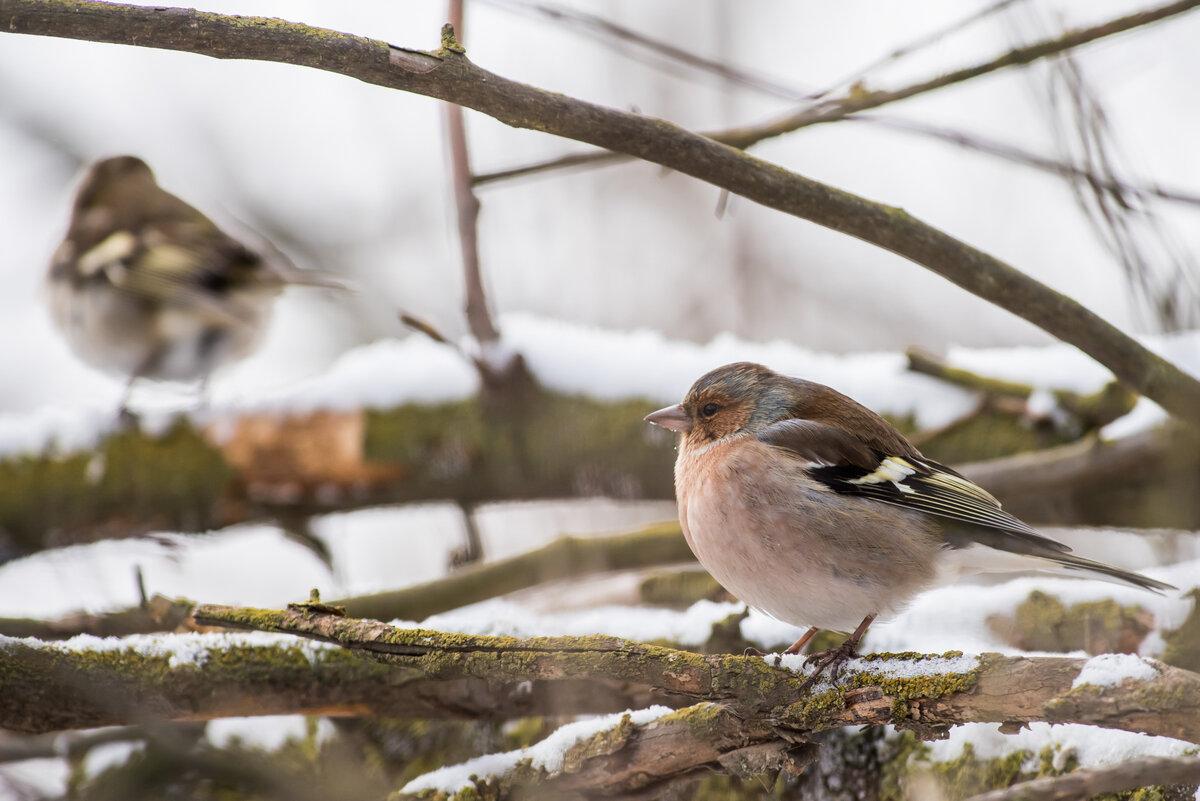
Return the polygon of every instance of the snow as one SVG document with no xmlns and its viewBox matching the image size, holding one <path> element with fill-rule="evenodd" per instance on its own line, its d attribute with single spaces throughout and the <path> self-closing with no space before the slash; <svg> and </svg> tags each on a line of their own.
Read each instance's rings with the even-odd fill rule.
<svg viewBox="0 0 1200 801">
<path fill-rule="evenodd" d="M 54 798 L 66 796 L 71 769 L 66 759 L 50 758 L 42 758 L 0 765 L 0 798 L 22 801 L 32 798 Z"/>
<path fill-rule="evenodd" d="M 205 735 L 208 741 L 216 747 L 221 748 L 236 744 L 268 751 L 277 750 L 290 741 L 300 741 L 308 737 L 312 719 L 302 715 L 280 715 L 272 716 L 223 718 L 210 721 L 206 724 Z M 319 745 L 336 735 L 336 729 L 329 720 L 320 717 L 315 724 L 315 741 Z"/>
<path fill-rule="evenodd" d="M 953 761 L 961 755 L 966 744 L 970 743 L 977 758 L 985 760 L 994 759 L 1019 750 L 1030 752 L 1034 760 L 1045 747 L 1057 748 L 1062 756 L 1069 751 L 1073 752 L 1082 767 L 1094 767 L 1115 764 L 1139 757 L 1174 757 L 1196 753 L 1199 748 L 1194 744 L 1170 738 L 1076 724 L 1030 723 L 1029 727 L 1014 734 L 999 733 L 997 724 L 967 723 L 950 729 L 948 739 L 927 743 L 930 749 L 930 761 L 939 762 Z"/>
<path fill-rule="evenodd" d="M 444 792 L 450 794 L 471 785 L 471 775 L 499 777 L 507 775 L 523 760 L 528 759 L 532 768 L 552 773 L 561 770 L 567 751 L 577 743 L 599 732 L 617 725 L 627 714 L 632 723 L 639 725 L 647 724 L 673 712 L 669 708 L 657 705 L 644 709 L 588 718 L 564 725 L 541 741 L 530 747 L 502 753 L 485 755 L 457 765 L 444 767 L 418 777 L 400 789 L 402 793 L 416 793 L 424 791 Z"/>
<path fill-rule="evenodd" d="M 97 776 L 110 768 L 125 764 L 134 753 L 144 750 L 145 742 L 120 742 L 102 743 L 89 749 L 86 755 L 83 768 L 86 775 L 90 777 Z"/>
<path fill-rule="evenodd" d="M 964 675 L 978 668 L 980 663 L 977 655 L 962 654 L 955 656 L 931 656 L 919 659 L 896 658 L 878 659 L 853 658 L 842 664 L 844 670 L 879 674 L 886 678 L 906 679 L 934 675 Z M 802 674 L 812 672 L 804 666 L 805 654 L 785 654 L 780 657 L 780 665 Z M 822 675 L 815 684 L 815 691 L 834 686 L 827 673 Z M 767 654 L 762 658 L 773 665 L 778 654 Z"/>
<path fill-rule="evenodd" d="M 134 606 L 140 601 L 135 572 L 140 568 L 147 593 L 201 599 L 209 603 L 255 606 L 269 606 L 307 598 L 310 588 L 329 586 L 329 571 L 316 555 L 287 538 L 281 528 L 263 525 L 243 525 L 204 535 L 161 534 L 151 538 L 108 540 L 49 550 L 0 565 L 0 617 L 52 618 L 78 611 L 98 612 Z"/>
<path fill-rule="evenodd" d="M 759 361 L 781 372 L 827 384 L 882 413 L 913 416 L 920 428 L 933 428 L 948 423 L 974 408 L 974 394 L 907 370 L 905 356 L 896 352 L 831 355 L 784 342 L 752 343 L 723 333 L 704 345 L 674 340 L 649 330 L 617 332 L 522 314 L 509 314 L 501 319 L 506 346 L 522 353 L 540 381 L 553 390 L 604 399 L 643 398 L 660 405 L 678 401 L 697 378 L 717 366 L 736 361 Z M 323 374 L 280 387 L 265 390 L 254 376 L 231 377 L 214 385 L 209 408 L 195 410 L 195 394 L 181 396 L 168 388 L 148 387 L 131 402 L 152 428 L 165 429 L 174 413 L 191 411 L 198 424 L 213 424 L 219 436 L 222 421 L 236 414 L 386 408 L 409 402 L 431 403 L 465 398 L 477 390 L 478 378 L 473 368 L 456 350 L 418 335 L 399 340 L 385 340 L 349 350 Z M 1048 387 L 1093 393 L 1111 378 L 1106 370 L 1074 348 L 1061 344 L 1034 348 L 951 349 L 948 363 L 1040 388 L 1034 398 L 1046 398 Z M 114 425 L 113 405 L 96 404 L 95 396 L 83 393 L 70 408 L 67 395 L 56 405 L 0 416 L 0 454 L 37 453 L 55 441 L 60 451 L 90 446 Z M 1171 353 L 1182 368 L 1200 374 L 1200 332 L 1144 339 L 1148 345 Z M 1161 410 L 1145 401 L 1136 407 L 1130 421 L 1112 423 L 1106 433 L 1113 437 L 1137 432 L 1160 421 Z"/>
<path fill-rule="evenodd" d="M 1085 686 L 1106 687 L 1122 685 L 1125 680 L 1141 682 L 1152 680 L 1160 674 L 1160 668 L 1154 663 L 1136 655 L 1124 654 L 1100 654 L 1089 659 L 1073 681 L 1072 689 Z"/>
<path fill-rule="evenodd" d="M 339 649 L 338 645 L 286 634 L 254 631 L 248 632 L 225 631 L 213 633 L 196 632 L 143 634 L 120 637 L 98 637 L 84 633 L 61 641 L 42 641 L 35 638 L 17 638 L 0 635 L 0 649 L 10 650 L 18 646 L 51 651 L 130 652 L 150 657 L 166 657 L 171 669 L 187 666 L 203 667 L 210 654 L 237 647 L 255 648 L 272 647 L 294 648 L 299 650 L 315 665 L 320 659 L 323 652 Z"/>
<path fill-rule="evenodd" d="M 699 601 L 683 612 L 657 608 L 605 606 L 559 613 L 535 613 L 503 599 L 494 599 L 430 617 L 421 623 L 394 620 L 393 625 L 481 635 L 523 637 L 546 636 L 581 636 L 601 634 L 637 641 L 663 640 L 693 646 L 704 643 L 711 636 L 713 625 L 745 610 L 743 603 Z"/>
<path fill-rule="evenodd" d="M 330 515 L 314 520 L 312 529 L 332 554 L 333 569 L 274 525 L 246 525 L 195 536 L 163 532 L 150 538 L 108 541 L 50 550 L 0 566 L 0 616 L 50 618 L 81 610 L 98 612 L 131 606 L 139 600 L 134 570 L 139 567 L 148 592 L 209 602 L 274 607 L 305 598 L 314 586 L 330 599 L 422 583 L 447 574 L 450 553 L 464 543 L 464 511 L 453 503 L 431 503 Z M 783 342 L 751 343 L 723 334 L 704 344 L 675 341 L 649 329 L 621 333 L 512 313 L 502 318 L 506 346 L 522 353 L 544 384 L 557 391 L 606 398 L 644 397 L 649 408 L 677 401 L 700 374 L 727 361 L 752 360 L 834 386 L 881 412 L 916 415 L 922 427 L 947 423 L 973 407 L 973 395 L 907 371 L 899 353 L 869 353 L 835 357 Z M 1000 582 L 966 582 L 929 590 L 891 619 L 876 621 L 865 641 L 866 651 L 964 652 L 964 657 L 851 662 L 848 667 L 908 676 L 972 670 L 980 652 L 1020 653 L 991 630 L 989 617 L 1010 614 L 1037 589 L 1071 604 L 1108 598 L 1152 612 L 1157 628 L 1141 645 L 1142 656 L 1154 656 L 1164 648 L 1160 630 L 1176 628 L 1193 606 L 1182 593 L 1155 594 L 1106 582 L 1027 575 Z M 196 411 L 190 393 L 166 390 L 143 393 L 135 404 L 160 431 L 174 413 L 189 413 L 220 436 L 222 424 L 240 413 L 388 407 L 407 401 L 433 402 L 465 397 L 475 391 L 478 377 L 456 350 L 419 337 L 376 342 L 345 353 L 323 375 L 268 390 L 237 378 L 217 383 L 210 407 Z M 614 604 L 609 595 L 618 584 L 625 599 L 634 595 L 636 573 L 614 580 L 601 577 L 571 582 L 551 593 L 523 593 L 449 611 L 420 622 L 423 628 L 520 637 L 595 634 L 696 645 L 708 640 L 714 624 L 744 612 L 742 604 L 701 601 L 682 612 Z M 490 504 L 472 511 L 488 558 L 499 559 L 535 548 L 566 532 L 581 536 L 624 530 L 674 517 L 673 503 L 588 501 Z M 1065 345 L 1035 348 L 950 349 L 950 363 L 1035 386 L 1035 404 L 1052 415 L 1049 388 L 1095 391 L 1110 377 L 1098 365 Z M 112 428 L 111 405 L 101 395 L 67 393 L 56 406 L 0 416 L 0 453 L 30 453 L 52 447 L 57 454 L 87 447 Z M 1200 538 L 1077 529 L 1046 532 L 1075 546 L 1076 552 L 1136 569 L 1188 590 L 1200 574 Z M 1038 727 L 1014 736 L 998 735 L 992 726 L 955 728 L 945 749 L 971 741 L 980 755 L 1052 744 L 1100 764 L 1138 753 L 1177 753 L 1184 746 L 1173 741 L 1082 727 Z M 49 649 L 127 649 L 167 657 L 172 665 L 202 665 L 210 648 L 233 644 L 298 646 L 314 661 L 328 645 L 281 634 L 154 634 L 107 640 L 84 636 L 58 643 L 6 640 Z M 571 724 L 531 750 L 487 757 L 422 777 L 408 787 L 464 787 L 471 773 L 503 772 L 524 757 L 551 767 L 569 745 L 619 716 Z M 217 744 L 239 740 L 269 750 L 308 731 L 305 718 L 287 717 L 212 722 L 208 737 Z M 1148 678 L 1153 665 L 1134 655 L 1090 659 L 1077 681 L 1078 686 Z M 751 611 L 740 624 L 743 636 L 765 650 L 790 643 L 804 630 Z M 1147 340 L 1193 372 L 1200 372 L 1200 332 Z M 1129 415 L 1105 429 L 1105 437 L 1129 436 L 1161 421 L 1162 410 L 1144 400 Z M 318 737 L 334 736 L 328 722 L 319 724 Z M 788 657 L 782 663 L 796 670 L 803 657 Z M 107 765 L 129 753 L 112 750 Z M 90 468 L 99 476 L 106 467 L 99 461 Z"/>
</svg>

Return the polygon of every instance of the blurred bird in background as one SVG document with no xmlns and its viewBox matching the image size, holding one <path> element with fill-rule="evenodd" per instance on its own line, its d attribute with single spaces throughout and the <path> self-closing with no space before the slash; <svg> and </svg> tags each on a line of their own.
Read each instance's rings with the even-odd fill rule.
<svg viewBox="0 0 1200 801">
<path fill-rule="evenodd" d="M 871 621 L 897 613 L 915 594 L 972 573 L 1031 570 L 1083 573 L 1155 591 L 1176 589 L 1167 583 L 1068 553 L 1071 548 L 1040 533 L 1003 510 L 993 496 L 953 470 L 927 458 L 885 419 L 828 386 L 778 374 L 758 364 L 736 363 L 714 370 L 697 380 L 682 403 L 650 414 L 645 420 L 682 434 L 674 473 L 679 515 L 684 537 L 702 565 L 736 598 L 780 620 L 811 628 L 784 653 L 798 653 L 820 629 L 853 632 L 842 645 L 808 658 L 818 666 L 806 684 L 851 657 Z"/>
<path fill-rule="evenodd" d="M 90 365 L 128 379 L 119 409 L 125 417 L 133 383 L 139 378 L 185 382 L 200 381 L 202 391 L 213 370 L 247 356 L 262 339 L 274 300 L 288 283 L 347 290 L 346 283 L 324 273 L 296 268 L 277 252 L 267 258 L 226 234 L 201 212 L 159 186 L 148 164 L 135 156 L 119 156 L 98 161 L 90 167 L 77 193 L 67 236 L 53 256 L 47 279 L 51 315 L 75 353 Z"/>
</svg>

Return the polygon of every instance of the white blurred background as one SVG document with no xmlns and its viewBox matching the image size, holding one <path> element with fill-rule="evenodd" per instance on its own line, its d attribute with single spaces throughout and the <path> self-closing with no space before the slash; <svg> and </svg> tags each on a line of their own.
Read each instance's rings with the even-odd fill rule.
<svg viewBox="0 0 1200 801">
<path fill-rule="evenodd" d="M 293 289 L 278 309 L 265 349 L 215 382 L 216 391 L 284 382 L 319 370 L 350 345 L 407 335 L 395 318 L 398 308 L 424 317 L 452 338 L 463 334 L 461 279 L 439 103 L 315 70 L 50 38 L 5 35 L 0 43 L 0 303 L 6 326 L 0 357 L 0 412 L 87 399 L 111 407 L 121 384 L 77 363 L 51 329 L 38 293 L 45 266 L 65 228 L 78 170 L 96 158 L 128 152 L 147 159 L 163 184 L 223 224 L 260 230 L 299 263 L 349 275 L 365 288 L 352 299 Z M 720 191 L 690 178 L 640 163 L 553 173 L 481 187 L 480 250 L 492 307 L 617 329 L 652 328 L 673 337 L 705 342 L 721 332 L 759 341 L 777 339 L 832 352 L 1043 343 L 1047 335 L 924 270 L 879 249 L 733 197 L 719 218 Z M 1062 179 L 951 144 L 862 121 L 812 127 L 756 146 L 753 153 L 867 198 L 895 205 L 1069 294 L 1128 331 L 1149 332 L 1160 327 Z M 865 0 L 841 3 L 671 1 L 606 3 L 555 0 L 556 6 L 596 15 L 672 45 L 804 92 L 836 84 L 900 47 L 987 7 L 941 0 L 910 4 Z M 593 27 L 555 23 L 525 0 L 468 1 L 464 41 L 470 58 L 490 71 L 570 96 L 668 119 L 698 131 L 761 123 L 796 105 L 715 77 L 628 42 L 597 39 Z M 1200 187 L 1199 137 L 1200 15 L 1184 15 L 1077 50 L 1072 58 L 1104 113 L 1122 178 L 1183 188 Z M 1069 161 L 1072 125 L 1051 102 L 1052 64 L 1007 70 L 879 110 L 879 115 L 955 129 Z M 1016 46 L 1137 10 L 1137 3 L 1023 0 L 863 77 L 867 88 L 893 88 L 994 57 Z M 444 1 L 326 3 L 218 0 L 204 10 L 280 17 L 434 50 L 446 12 Z M 1132 233 L 1163 286 L 1172 270 L 1191 273 L 1179 299 L 1195 321 L 1195 264 L 1169 255 L 1200 251 L 1198 207 L 1158 201 L 1153 224 Z M 515 130 L 468 111 L 468 136 L 476 173 L 519 166 L 587 148 L 539 133 Z"/>
</svg>

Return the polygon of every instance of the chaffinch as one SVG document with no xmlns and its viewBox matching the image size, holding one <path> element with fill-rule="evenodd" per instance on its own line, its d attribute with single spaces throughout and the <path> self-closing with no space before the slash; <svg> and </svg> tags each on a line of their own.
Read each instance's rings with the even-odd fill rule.
<svg viewBox="0 0 1200 801">
<path fill-rule="evenodd" d="M 647 415 L 647 421 L 682 434 L 674 471 L 678 510 L 684 536 L 700 562 L 729 592 L 751 606 L 787 623 L 811 626 L 785 653 L 799 653 L 818 630 L 853 631 L 841 646 L 808 658 L 818 665 L 809 682 L 831 665 L 835 676 L 876 616 L 890 616 L 921 591 L 968 573 L 1002 570 L 1045 569 L 1082 571 L 1152 590 L 1175 589 L 1163 582 L 1070 554 L 1067 546 L 1041 534 L 1003 510 L 992 495 L 954 471 L 925 457 L 883 418 L 830 387 L 778 374 L 758 364 L 734 363 L 701 376 L 681 403 Z"/>
<path fill-rule="evenodd" d="M 67 235 L 54 254 L 46 281 L 52 316 L 76 354 L 91 365 L 128 378 L 122 412 L 132 383 L 139 377 L 180 381 L 206 380 L 214 369 L 245 356 L 259 343 L 274 300 L 287 283 L 346 288 L 342 282 L 325 274 L 294 268 L 281 257 L 265 258 L 223 232 L 201 212 L 159 187 L 149 166 L 138 157 L 120 156 L 99 161 L 90 167 L 78 190 Z"/>
</svg>

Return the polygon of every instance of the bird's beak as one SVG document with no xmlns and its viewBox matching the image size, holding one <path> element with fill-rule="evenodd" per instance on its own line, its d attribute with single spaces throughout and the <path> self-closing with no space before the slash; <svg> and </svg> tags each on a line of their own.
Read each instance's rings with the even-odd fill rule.
<svg viewBox="0 0 1200 801">
<path fill-rule="evenodd" d="M 645 416 L 644 420 L 651 423 L 676 432 L 685 433 L 692 429 L 692 420 L 678 403 Z"/>
</svg>

